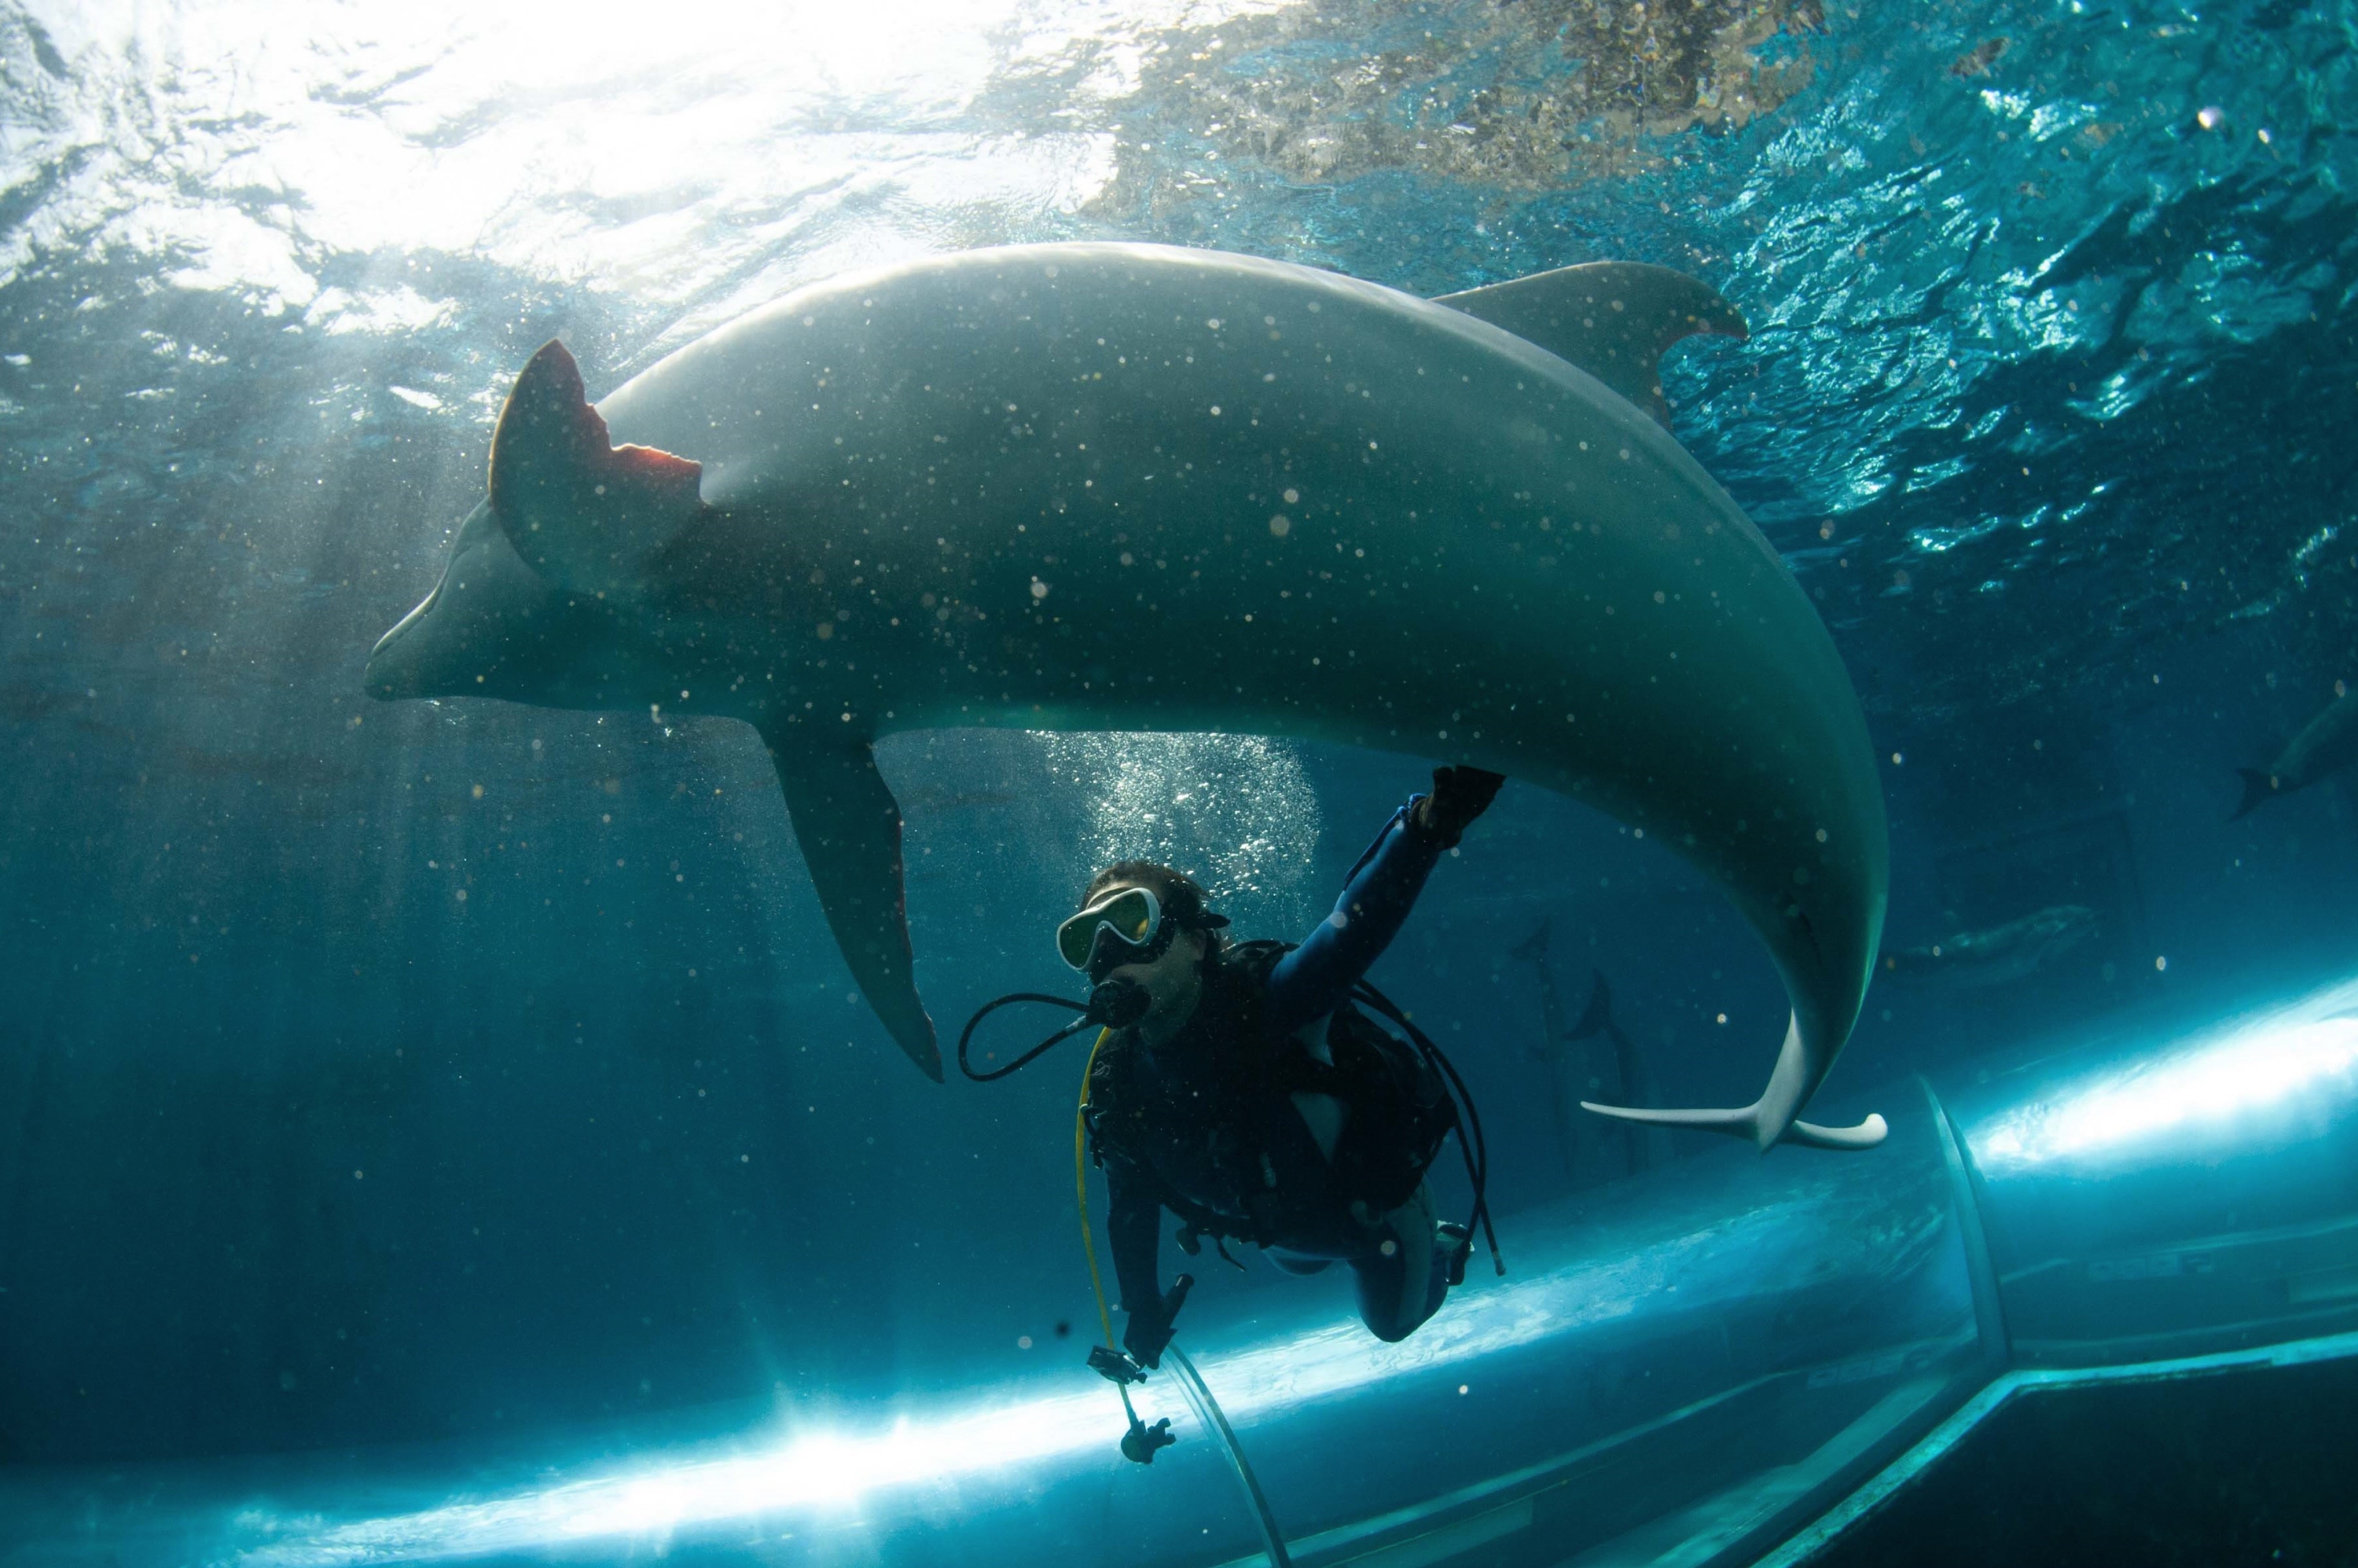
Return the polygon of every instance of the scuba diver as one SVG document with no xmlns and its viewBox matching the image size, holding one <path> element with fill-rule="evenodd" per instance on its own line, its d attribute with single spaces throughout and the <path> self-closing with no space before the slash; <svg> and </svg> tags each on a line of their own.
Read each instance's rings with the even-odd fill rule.
<svg viewBox="0 0 2358 1568">
<path fill-rule="evenodd" d="M 1402 1339 L 1429 1319 L 1465 1274 L 1471 1228 L 1439 1217 L 1424 1173 L 1455 1128 L 1476 1185 L 1474 1219 L 1487 1224 L 1478 1121 L 1468 1138 L 1449 1089 L 1464 1087 L 1428 1038 L 1360 978 L 1395 935 L 1435 862 L 1494 800 L 1503 776 L 1466 766 L 1435 769 L 1433 790 L 1401 807 L 1354 868 L 1332 913 L 1300 944 L 1229 940 L 1202 886 L 1182 872 L 1146 860 L 1121 861 L 1098 873 L 1055 935 L 1060 956 L 1095 985 L 1087 1018 L 1105 1026 L 1087 1076 L 1084 1120 L 1109 1191 L 1108 1230 L 1126 1323 L 1121 1343 L 1139 1366 L 1158 1368 L 1194 1278 L 1182 1272 L 1167 1293 L 1159 1278 L 1160 1213 L 1168 1208 L 1182 1223 L 1179 1244 L 1193 1256 L 1205 1238 L 1254 1241 L 1290 1273 L 1313 1274 L 1340 1260 L 1356 1274 L 1358 1312 L 1370 1331 L 1388 1343 Z M 1371 1005 L 1406 1030 L 1413 1047 L 1369 1019 L 1354 1000 Z"/>
</svg>

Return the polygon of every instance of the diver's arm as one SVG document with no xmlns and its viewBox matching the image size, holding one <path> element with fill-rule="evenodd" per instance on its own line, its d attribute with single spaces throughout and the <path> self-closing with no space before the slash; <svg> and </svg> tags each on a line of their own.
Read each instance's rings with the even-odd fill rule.
<svg viewBox="0 0 2358 1568">
<path fill-rule="evenodd" d="M 1386 826 L 1326 919 L 1272 968 L 1266 990 L 1267 1019 L 1277 1031 L 1286 1033 L 1334 1010 L 1348 999 L 1351 989 L 1394 937 L 1443 850 L 1440 838 L 1413 824 L 1421 795 L 1413 797 Z"/>
<path fill-rule="evenodd" d="M 1167 1295 L 1160 1290 L 1158 1258 L 1162 1206 L 1152 1186 L 1124 1162 L 1109 1161 L 1108 1225 L 1118 1284 L 1127 1319 L 1122 1336 L 1123 1347 L 1143 1367 L 1159 1368 L 1161 1356 L 1172 1337 L 1175 1317 L 1194 1282 L 1191 1275 L 1180 1273 Z"/>
<path fill-rule="evenodd" d="M 1125 1311 L 1132 1312 L 1160 1301 L 1159 1256 L 1161 1206 L 1149 1184 L 1124 1161 L 1108 1159 L 1107 1169 L 1109 1194 L 1108 1229 L 1118 1289 Z"/>
<path fill-rule="evenodd" d="M 1500 775 L 1469 768 L 1435 769 L 1433 795 L 1417 795 L 1393 816 L 1355 870 L 1330 915 L 1271 970 L 1266 992 L 1267 1019 L 1279 1032 L 1290 1032 L 1337 1008 L 1397 933 L 1443 850 L 1455 845 L 1465 827 L 1487 807 L 1502 781 Z"/>
</svg>

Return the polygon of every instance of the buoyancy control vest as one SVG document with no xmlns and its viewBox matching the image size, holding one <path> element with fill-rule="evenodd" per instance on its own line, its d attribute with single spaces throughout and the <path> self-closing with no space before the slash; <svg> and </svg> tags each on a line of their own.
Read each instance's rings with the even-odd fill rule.
<svg viewBox="0 0 2358 1568">
<path fill-rule="evenodd" d="M 1184 1064 L 1185 1094 L 1155 1093 L 1142 1045 L 1130 1034 L 1108 1042 L 1092 1072 L 1087 1100 L 1091 1154 L 1100 1165 L 1120 1160 L 1147 1182 L 1189 1232 L 1279 1246 L 1310 1229 L 1329 1230 L 1357 1204 L 1370 1216 L 1385 1214 L 1411 1198 L 1457 1119 L 1446 1086 L 1426 1056 L 1347 1000 L 1319 1023 L 1330 1060 L 1321 1060 L 1298 1033 L 1281 1033 L 1265 1019 L 1268 977 L 1293 944 L 1267 940 L 1238 943 L 1206 959 L 1202 993 L 1188 1024 L 1154 1052 L 1156 1064 Z M 1298 1093 L 1331 1096 L 1347 1112 L 1330 1156 L 1312 1171 L 1289 1159 L 1282 1181 L 1277 1144 L 1303 1147 L 1309 1135 L 1291 1098 Z"/>
</svg>

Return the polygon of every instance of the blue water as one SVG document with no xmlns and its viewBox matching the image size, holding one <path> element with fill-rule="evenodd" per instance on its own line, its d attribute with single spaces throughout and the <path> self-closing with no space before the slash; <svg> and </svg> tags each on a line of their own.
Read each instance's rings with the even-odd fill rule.
<svg viewBox="0 0 2358 1568">
<path fill-rule="evenodd" d="M 2346 4 L 1675 7 L 1552 4 L 1085 5 L 936 7 L 677 7 L 599 19 L 565 6 L 7 5 L 0 13 L 0 1461 L 203 1458 L 538 1430 L 732 1400 L 825 1412 L 1077 1364 L 1093 1317 L 1069 1206 L 1072 1061 L 988 1087 L 922 1082 L 860 1003 L 825 929 L 759 741 L 733 722 L 364 699 L 368 646 L 433 585 L 453 525 L 481 493 L 491 418 L 523 359 L 554 335 L 580 354 L 594 396 L 744 308 L 849 266 L 995 243 L 1105 236 L 1216 247 L 1315 265 L 1430 296 L 1600 257 L 1660 263 L 1706 278 L 1747 316 L 1751 339 L 1683 345 L 1665 373 L 1678 437 L 1765 529 L 1823 613 L 1865 703 L 1894 821 L 1892 946 L 1927 945 L 2055 904 L 2092 908 L 2096 934 L 2023 975 L 1874 990 L 1830 1102 L 2004 1044 L 2120 1029 L 2327 978 L 2358 942 L 2358 804 L 2346 773 L 2230 824 L 2238 782 L 2357 677 L 2358 7 Z M 1298 935 L 1425 762 L 1271 741 L 957 734 L 894 738 L 882 754 L 907 815 L 918 981 L 946 1025 L 1001 990 L 1061 987 L 1046 933 L 1097 863 L 1143 851 L 1196 868 L 1246 932 Z M 1378 977 L 1449 1045 L 1487 1114 L 1502 1216 L 1610 1174 L 1621 1150 L 1557 1118 L 1552 1073 L 1607 1081 L 1608 1060 L 1541 1061 L 1536 976 L 1509 954 L 1544 918 L 1569 1008 L 1601 971 L 1666 1103 L 1741 1103 L 1768 1063 L 1786 1005 L 1755 936 L 1697 874 L 1604 817 L 1511 788 L 1434 883 Z M 1190 1314 L 1226 1323 L 1347 1286 L 1208 1268 Z"/>
</svg>

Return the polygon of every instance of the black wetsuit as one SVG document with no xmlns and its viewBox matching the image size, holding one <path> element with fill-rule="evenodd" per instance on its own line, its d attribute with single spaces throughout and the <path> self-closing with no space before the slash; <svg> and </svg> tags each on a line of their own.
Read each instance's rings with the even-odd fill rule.
<svg viewBox="0 0 2358 1568">
<path fill-rule="evenodd" d="M 1422 1177 L 1453 1121 L 1444 1088 L 1430 1066 L 1350 1004 L 1351 989 L 1395 935 L 1444 847 L 1401 811 L 1371 846 L 1329 916 L 1297 947 L 1265 942 L 1241 943 L 1206 963 L 1202 992 L 1186 1026 L 1151 1051 L 1130 1031 L 1107 1042 L 1090 1078 L 1091 1141 L 1108 1174 L 1112 1260 L 1127 1311 L 1162 1302 L 1158 1265 L 1160 1212 L 1167 1207 L 1184 1221 L 1183 1246 L 1198 1234 L 1237 1238 L 1281 1251 L 1280 1263 L 1300 1273 L 1347 1260 L 1357 1275 L 1361 1314 L 1379 1338 L 1401 1339 L 1437 1310 L 1445 1290 L 1448 1243 L 1436 1244 L 1432 1202 Z"/>
</svg>

